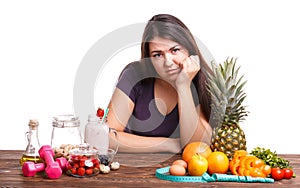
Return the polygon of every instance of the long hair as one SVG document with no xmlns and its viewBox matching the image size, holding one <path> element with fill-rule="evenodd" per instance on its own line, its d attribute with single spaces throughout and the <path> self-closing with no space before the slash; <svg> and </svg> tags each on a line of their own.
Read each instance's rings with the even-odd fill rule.
<svg viewBox="0 0 300 188">
<path fill-rule="evenodd" d="M 185 24 L 180 20 L 172 15 L 166 14 L 159 14 L 152 17 L 148 22 L 145 28 L 142 39 L 141 48 L 141 59 L 145 61 L 150 61 L 150 55 L 149 44 L 151 40 L 155 37 L 159 37 L 171 40 L 181 45 L 187 49 L 190 55 L 199 55 L 201 69 L 193 79 L 193 83 L 195 86 L 197 91 L 200 104 L 204 114 L 207 121 L 209 121 L 211 109 L 211 99 L 208 92 L 207 84 L 207 80 L 205 71 L 211 72 L 210 68 L 207 64 L 200 51 L 194 38 L 192 34 Z"/>
</svg>

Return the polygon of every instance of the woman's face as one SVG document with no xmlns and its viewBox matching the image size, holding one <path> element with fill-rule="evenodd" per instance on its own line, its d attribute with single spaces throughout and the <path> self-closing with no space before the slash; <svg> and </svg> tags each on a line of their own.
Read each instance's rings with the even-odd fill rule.
<svg viewBox="0 0 300 188">
<path fill-rule="evenodd" d="M 181 70 L 179 64 L 189 56 L 188 52 L 184 47 L 177 43 L 168 39 L 166 39 L 159 37 L 155 37 L 154 39 L 150 41 L 149 45 L 150 55 L 151 60 L 154 67 L 160 78 L 167 81 L 171 83 L 174 83 L 177 77 Z"/>
</svg>

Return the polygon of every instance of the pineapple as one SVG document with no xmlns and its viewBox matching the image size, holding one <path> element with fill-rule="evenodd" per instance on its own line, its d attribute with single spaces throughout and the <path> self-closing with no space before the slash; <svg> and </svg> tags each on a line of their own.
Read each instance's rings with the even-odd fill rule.
<svg viewBox="0 0 300 188">
<path fill-rule="evenodd" d="M 236 59 L 232 58 L 230 60 L 228 59 L 222 64 L 217 65 L 212 62 L 212 74 L 208 74 L 208 89 L 210 93 L 212 102 L 211 107 L 211 118 L 210 122 L 213 127 L 213 131 L 211 141 L 211 147 L 212 151 L 219 151 L 223 152 L 228 156 L 229 160 L 231 160 L 235 151 L 238 150 L 246 150 L 246 138 L 244 132 L 239 125 L 239 121 L 240 122 L 245 119 L 248 113 L 245 108 L 242 104 L 246 96 L 245 92 L 243 90 L 246 81 L 242 81 L 244 76 L 238 77 L 239 66 L 236 70 Z"/>
</svg>

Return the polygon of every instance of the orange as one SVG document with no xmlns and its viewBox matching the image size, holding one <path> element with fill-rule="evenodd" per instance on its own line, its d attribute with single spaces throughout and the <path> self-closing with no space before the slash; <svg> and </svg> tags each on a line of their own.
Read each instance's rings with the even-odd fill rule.
<svg viewBox="0 0 300 188">
<path fill-rule="evenodd" d="M 219 173 L 224 174 L 228 171 L 229 167 L 229 160 L 226 154 L 222 152 L 218 151 L 215 151 L 211 153 L 207 160 L 208 162 L 208 171 L 210 174 Z"/>
<path fill-rule="evenodd" d="M 194 176 L 201 176 L 207 171 L 208 167 L 208 163 L 207 159 L 199 154 L 194 154 L 196 155 L 193 155 L 191 160 L 188 163 L 188 171 L 189 175 Z"/>
<path fill-rule="evenodd" d="M 192 142 L 188 144 L 187 144 L 183 151 L 182 155 L 182 159 L 188 163 L 191 159 L 193 155 L 195 155 L 197 153 L 201 155 L 207 159 L 208 157 L 212 152 L 210 146 L 203 142 Z"/>
</svg>

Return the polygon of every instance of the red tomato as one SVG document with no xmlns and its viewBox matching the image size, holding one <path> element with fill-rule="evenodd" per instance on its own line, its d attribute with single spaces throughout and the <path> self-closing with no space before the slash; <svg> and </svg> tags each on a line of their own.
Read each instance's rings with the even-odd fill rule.
<svg viewBox="0 0 300 188">
<path fill-rule="evenodd" d="M 94 163 L 94 166 L 99 164 L 99 160 L 95 158 L 93 159 L 92 160 L 93 165 Z"/>
<path fill-rule="evenodd" d="M 77 175 L 82 176 L 86 175 L 85 174 L 85 168 L 84 167 L 80 167 L 77 171 Z"/>
<path fill-rule="evenodd" d="M 72 174 L 75 175 L 77 174 L 77 172 L 76 168 L 72 168 L 70 169 Z"/>
<path fill-rule="evenodd" d="M 94 174 L 93 173 L 93 168 L 89 168 L 85 170 L 85 174 L 88 175 Z"/>
<path fill-rule="evenodd" d="M 289 168 L 285 168 L 284 170 L 283 168 L 284 174 L 283 178 L 286 179 L 291 179 L 293 175 L 293 170 Z"/>
<path fill-rule="evenodd" d="M 74 155 L 73 157 L 72 155 L 72 158 L 74 162 L 78 162 L 81 158 L 82 157 L 78 155 Z"/>
<path fill-rule="evenodd" d="M 69 162 L 67 165 L 67 170 L 69 170 L 73 168 L 71 164 Z"/>
<path fill-rule="evenodd" d="M 93 166 L 96 168 L 100 168 L 100 164 L 98 159 L 92 159 Z"/>
<path fill-rule="evenodd" d="M 85 160 L 83 159 L 81 159 L 79 163 L 80 168 L 81 167 L 84 167 L 85 165 Z"/>
<path fill-rule="evenodd" d="M 284 175 L 284 171 L 279 168 L 272 168 L 271 171 L 271 176 L 273 179 L 278 181 L 279 180 L 283 179 Z"/>
<path fill-rule="evenodd" d="M 77 169 L 79 168 L 79 163 L 74 163 L 73 167 Z"/>
<path fill-rule="evenodd" d="M 95 163 L 94 168 L 100 168 L 100 164 L 98 164 L 100 163 L 96 164 Z"/>
</svg>

